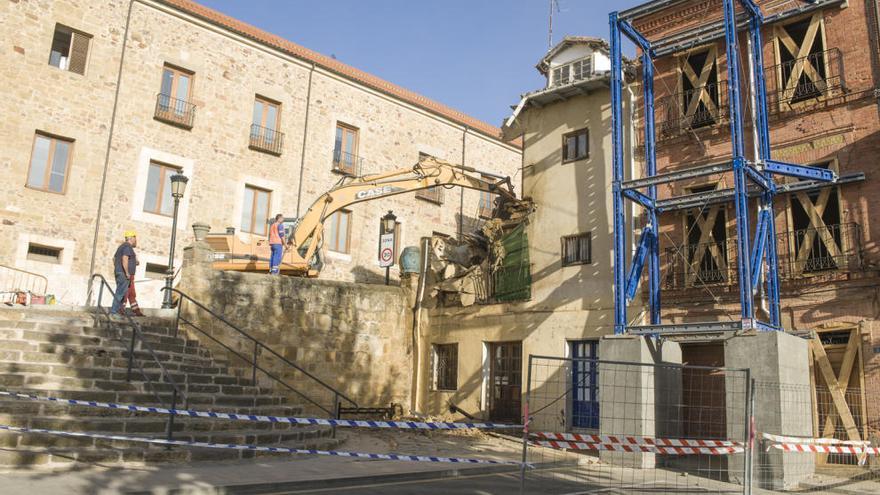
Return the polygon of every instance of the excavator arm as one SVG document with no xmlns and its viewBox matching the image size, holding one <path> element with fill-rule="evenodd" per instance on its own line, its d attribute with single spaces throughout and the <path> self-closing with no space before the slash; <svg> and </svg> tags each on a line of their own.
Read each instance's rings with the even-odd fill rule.
<svg viewBox="0 0 880 495">
<path fill-rule="evenodd" d="M 324 222 L 335 212 L 354 204 L 430 188 L 435 186 L 452 187 L 458 186 L 492 193 L 498 198 L 498 206 L 511 201 L 517 201 L 509 178 L 427 157 L 413 167 L 380 174 L 346 178 L 336 186 L 319 197 L 296 223 L 288 239 L 288 245 L 280 267 L 281 272 L 314 277 L 318 275 L 321 266 L 312 262 L 322 244 Z M 208 241 L 215 250 L 214 267 L 218 269 L 249 271 L 268 271 L 268 247 L 262 239 L 248 242 L 233 233 L 225 234 L 209 234 Z"/>
<path fill-rule="evenodd" d="M 497 195 L 500 199 L 499 204 L 516 199 L 509 177 L 504 177 L 457 165 L 428 156 L 411 168 L 380 174 L 357 177 L 330 190 L 317 199 L 299 221 L 289 239 L 292 248 L 299 251 L 304 260 L 311 260 L 321 244 L 324 222 L 332 214 L 353 204 L 430 188 L 437 186 L 452 187 L 456 186 L 488 192 Z M 307 246 L 303 253 L 303 246 Z"/>
</svg>

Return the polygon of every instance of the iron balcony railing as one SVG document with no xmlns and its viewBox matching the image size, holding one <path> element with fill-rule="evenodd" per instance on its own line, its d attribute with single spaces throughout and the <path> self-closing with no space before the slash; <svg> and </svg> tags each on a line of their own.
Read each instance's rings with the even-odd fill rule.
<svg viewBox="0 0 880 495">
<path fill-rule="evenodd" d="M 842 95 L 846 91 L 843 60 L 839 49 L 833 48 L 769 67 L 765 71 L 765 76 L 768 100 L 768 110 L 772 113 L 781 113 L 797 111 L 805 104 Z"/>
<path fill-rule="evenodd" d="M 807 106 L 846 94 L 846 82 L 843 58 L 838 48 L 833 48 L 764 68 L 768 112 L 773 115 L 803 111 Z M 656 98 L 655 103 L 655 124 L 658 139 L 670 138 L 688 131 L 716 126 L 726 123 L 729 115 L 728 86 L 726 79 L 718 82 Z M 748 94 L 747 79 L 742 90 Z M 639 136 L 640 143 L 644 137 Z"/>
<path fill-rule="evenodd" d="M 725 122 L 729 114 L 727 81 L 720 81 L 659 98 L 655 103 L 655 121 L 658 137 L 669 136 L 696 129 L 713 126 Z"/>
<path fill-rule="evenodd" d="M 249 148 L 277 155 L 281 155 L 283 146 L 284 133 L 280 132 L 276 130 L 252 124 L 250 131 L 250 137 Z"/>
<path fill-rule="evenodd" d="M 195 105 L 188 101 L 174 98 L 166 94 L 158 93 L 156 101 L 154 118 L 168 123 L 189 129 L 193 127 L 195 109 Z"/>
<path fill-rule="evenodd" d="M 841 271 L 846 272 L 858 270 L 862 267 L 862 243 L 860 226 L 855 223 L 844 223 L 824 226 L 820 228 L 810 228 L 785 232 L 778 234 L 780 277 L 791 279 L 833 271 Z"/>
<path fill-rule="evenodd" d="M 776 238 L 780 280 L 791 280 L 818 275 L 858 271 L 862 266 L 862 243 L 860 227 L 857 223 L 844 223 L 778 233 Z M 717 285 L 730 285 L 738 282 L 737 249 L 735 239 L 726 240 L 668 248 L 665 252 L 666 269 L 665 284 L 666 289 L 681 289 Z"/>
<path fill-rule="evenodd" d="M 333 148 L 333 167 L 335 171 L 348 175 L 355 176 L 361 176 L 363 168 L 363 158 L 351 153 L 346 152 L 339 148 Z"/>
</svg>

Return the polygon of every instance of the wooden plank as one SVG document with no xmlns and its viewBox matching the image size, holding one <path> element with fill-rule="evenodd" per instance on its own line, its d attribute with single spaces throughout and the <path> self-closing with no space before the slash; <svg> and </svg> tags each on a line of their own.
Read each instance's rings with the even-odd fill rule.
<svg viewBox="0 0 880 495">
<path fill-rule="evenodd" d="M 815 354 L 815 360 L 829 389 L 835 407 L 842 421 L 849 440 L 862 440 L 859 432 L 844 396 L 841 390 L 831 364 L 817 335 L 809 341 Z"/>
<path fill-rule="evenodd" d="M 850 334 L 849 340 L 841 363 L 840 370 L 837 377 L 837 385 L 841 388 L 844 395 L 848 389 L 852 373 L 852 369 L 858 350 L 858 338 L 856 334 L 856 329 L 853 329 Z M 822 437 L 828 438 L 833 436 L 836 426 L 838 416 L 830 413 L 826 419 Z"/>
</svg>

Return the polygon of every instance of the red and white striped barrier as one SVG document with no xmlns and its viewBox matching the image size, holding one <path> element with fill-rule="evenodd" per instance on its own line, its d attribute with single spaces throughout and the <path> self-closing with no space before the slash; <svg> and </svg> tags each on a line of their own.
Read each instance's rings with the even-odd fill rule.
<svg viewBox="0 0 880 495">
<path fill-rule="evenodd" d="M 542 439 L 548 440 L 602 444 L 613 444 L 636 445 L 667 447 L 691 447 L 695 448 L 714 447 L 744 447 L 744 442 L 725 440 L 685 439 L 656 438 L 637 436 L 622 436 L 543 432 L 538 432 L 531 434 Z"/>
<path fill-rule="evenodd" d="M 817 445 L 805 444 L 783 443 L 773 443 L 770 447 L 789 452 L 822 453 L 848 454 L 859 455 L 880 455 L 880 448 L 874 447 L 865 447 L 846 445 Z"/>
<path fill-rule="evenodd" d="M 559 449 L 582 450 L 597 450 L 631 452 L 632 453 L 640 452 L 674 455 L 691 455 L 695 454 L 722 455 L 734 454 L 743 452 L 744 448 L 739 446 L 719 447 L 692 447 L 653 445 L 637 445 L 621 443 L 595 443 L 549 440 L 536 440 L 531 443 L 539 446 Z"/>
<path fill-rule="evenodd" d="M 780 443 L 814 445 L 841 445 L 862 446 L 866 446 L 870 445 L 871 441 L 863 441 L 843 440 L 832 438 L 822 438 L 802 437 L 786 436 L 764 433 L 763 432 L 762 437 L 773 442 Z"/>
<path fill-rule="evenodd" d="M 763 433 L 762 437 L 771 442 L 766 449 L 774 448 L 786 452 L 813 453 L 844 454 L 860 455 L 860 464 L 864 463 L 866 455 L 880 455 L 880 448 L 874 447 L 869 447 L 871 441 L 858 441 L 829 438 L 795 437 Z"/>
</svg>

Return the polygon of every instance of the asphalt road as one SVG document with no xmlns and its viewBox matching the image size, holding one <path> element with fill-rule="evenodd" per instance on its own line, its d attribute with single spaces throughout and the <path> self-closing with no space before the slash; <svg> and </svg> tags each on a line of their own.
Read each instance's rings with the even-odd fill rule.
<svg viewBox="0 0 880 495">
<path fill-rule="evenodd" d="M 276 494 L 324 494 L 391 495 L 416 494 L 436 495 L 445 494 L 482 495 L 515 495 L 520 493 L 521 480 L 518 473 L 497 473 L 491 474 L 401 482 L 365 484 L 299 491 L 287 491 Z M 635 495 L 665 493 L 707 493 L 710 491 L 700 487 L 665 485 L 652 482 L 642 483 L 624 483 L 619 480 L 611 479 L 594 473 L 590 475 L 581 470 L 565 468 L 530 473 L 526 481 L 525 490 L 521 493 L 539 495 L 629 494 Z M 720 491 L 711 490 L 711 493 L 741 493 L 741 487 L 736 491 Z"/>
</svg>

